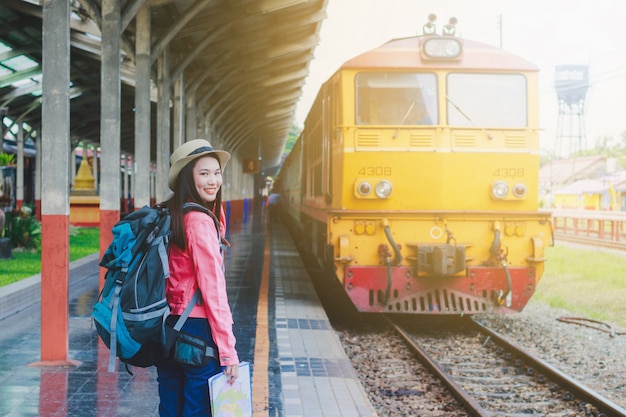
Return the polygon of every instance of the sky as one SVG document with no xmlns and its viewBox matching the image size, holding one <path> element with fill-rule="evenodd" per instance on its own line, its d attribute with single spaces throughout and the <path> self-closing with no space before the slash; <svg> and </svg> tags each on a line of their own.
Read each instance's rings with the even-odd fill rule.
<svg viewBox="0 0 626 417">
<path fill-rule="evenodd" d="M 615 141 L 621 141 L 622 133 L 626 132 L 626 41 L 626 1 L 619 0 L 327 0 L 327 17 L 322 24 L 319 44 L 316 49 L 296 112 L 295 123 L 302 126 L 319 88 L 344 62 L 355 56 L 381 45 L 391 39 L 421 34 L 421 29 L 430 13 L 436 14 L 438 33 L 451 16 L 457 18 L 457 35 L 503 48 L 535 63 L 540 69 L 540 104 L 541 146 L 544 153 L 565 155 L 580 148 L 591 148 L 599 137 L 608 137 Z M 555 69 L 559 65 L 588 65 L 590 86 L 587 92 L 582 129 L 585 139 L 581 145 L 566 139 L 557 139 L 558 124 L 569 126 L 573 122 L 572 132 L 577 135 L 579 123 L 559 117 L 558 101 L 554 85 Z"/>
</svg>

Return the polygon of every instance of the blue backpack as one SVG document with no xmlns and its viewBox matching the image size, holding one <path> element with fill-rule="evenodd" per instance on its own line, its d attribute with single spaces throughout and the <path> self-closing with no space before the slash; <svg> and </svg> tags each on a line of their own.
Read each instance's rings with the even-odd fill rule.
<svg viewBox="0 0 626 417">
<path fill-rule="evenodd" d="M 146 206 L 128 215 L 118 222 L 112 229 L 113 239 L 103 256 L 99 265 L 107 269 L 104 286 L 93 309 L 92 315 L 98 335 L 110 350 L 109 373 L 114 371 L 116 357 L 126 364 L 141 367 L 147 367 L 155 365 L 166 356 L 165 345 L 165 321 L 171 312 L 165 296 L 166 280 L 169 276 L 168 258 L 171 232 L 170 227 L 171 220 L 168 209 L 160 206 L 152 207 Z M 212 216 L 219 234 L 219 223 L 215 215 L 200 205 L 193 203 L 186 203 L 185 210 L 200 210 Z"/>
</svg>

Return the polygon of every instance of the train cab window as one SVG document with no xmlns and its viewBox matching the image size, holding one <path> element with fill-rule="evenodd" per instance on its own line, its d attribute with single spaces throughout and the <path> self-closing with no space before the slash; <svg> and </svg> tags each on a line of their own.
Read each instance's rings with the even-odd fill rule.
<svg viewBox="0 0 626 417">
<path fill-rule="evenodd" d="M 374 72 L 363 72 L 356 75 L 356 117 L 358 125 L 429 125 L 438 124 L 436 78 L 434 74 L 426 73 Z"/>
<path fill-rule="evenodd" d="M 448 126 L 475 126 L 501 128 L 518 128 L 527 126 L 527 87 L 526 78 L 520 74 L 488 74 L 450 73 L 447 78 L 447 110 Z"/>
</svg>

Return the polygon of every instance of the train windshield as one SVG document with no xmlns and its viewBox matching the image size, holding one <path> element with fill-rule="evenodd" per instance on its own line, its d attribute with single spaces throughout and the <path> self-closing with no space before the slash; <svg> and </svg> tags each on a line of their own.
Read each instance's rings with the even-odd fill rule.
<svg viewBox="0 0 626 417">
<path fill-rule="evenodd" d="M 526 78 L 519 74 L 486 74 L 452 73 L 447 76 L 447 108 L 448 126 L 473 126 L 503 128 L 518 128 L 527 126 L 527 89 Z"/>
<path fill-rule="evenodd" d="M 358 125 L 427 125 L 438 124 L 436 75 L 431 73 L 379 72 L 363 72 L 356 75 L 356 117 Z"/>
</svg>

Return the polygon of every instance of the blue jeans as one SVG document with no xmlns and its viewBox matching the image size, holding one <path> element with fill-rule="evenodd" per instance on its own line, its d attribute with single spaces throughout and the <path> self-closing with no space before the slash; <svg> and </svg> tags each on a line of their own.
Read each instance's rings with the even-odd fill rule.
<svg viewBox="0 0 626 417">
<path fill-rule="evenodd" d="M 217 359 L 212 359 L 209 364 L 203 367 L 191 367 L 180 364 L 170 359 L 166 359 L 157 366 L 157 377 L 160 401 L 159 408 L 160 417 L 180 417 L 211 416 L 211 407 L 209 398 L 208 379 L 222 370 Z M 207 319 L 201 318 L 188 318 L 182 329 L 185 332 L 201 338 L 214 344 Z M 170 316 L 170 320 L 176 318 Z"/>
</svg>

